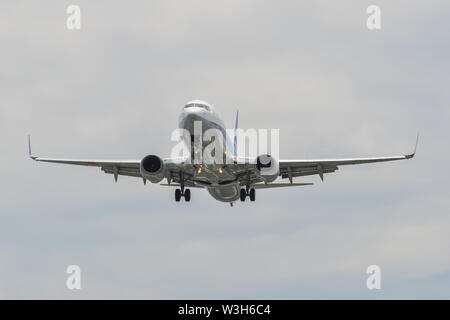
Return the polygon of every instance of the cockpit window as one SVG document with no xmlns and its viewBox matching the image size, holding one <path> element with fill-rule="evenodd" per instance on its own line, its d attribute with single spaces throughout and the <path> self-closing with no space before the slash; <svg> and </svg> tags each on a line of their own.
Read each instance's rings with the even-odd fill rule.
<svg viewBox="0 0 450 320">
<path fill-rule="evenodd" d="M 188 104 L 184 107 L 185 109 L 189 108 L 194 107 L 202 108 L 208 111 L 210 111 L 210 110 L 209 106 L 203 104 L 193 103 L 192 104 Z"/>
</svg>

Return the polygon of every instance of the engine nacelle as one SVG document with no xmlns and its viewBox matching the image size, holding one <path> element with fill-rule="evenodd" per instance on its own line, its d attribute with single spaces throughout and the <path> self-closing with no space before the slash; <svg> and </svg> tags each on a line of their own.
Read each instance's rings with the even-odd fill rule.
<svg viewBox="0 0 450 320">
<path fill-rule="evenodd" d="M 155 155 L 148 155 L 141 160 L 140 167 L 140 171 L 143 177 L 143 178 L 147 179 L 153 183 L 158 183 L 164 178 L 165 172 L 165 168 L 163 160 L 159 157 Z"/>
<path fill-rule="evenodd" d="M 259 175 L 263 177 L 267 182 L 271 182 L 278 178 L 279 172 L 279 160 L 267 154 L 263 155 L 261 155 L 256 158 L 255 168 Z"/>
</svg>

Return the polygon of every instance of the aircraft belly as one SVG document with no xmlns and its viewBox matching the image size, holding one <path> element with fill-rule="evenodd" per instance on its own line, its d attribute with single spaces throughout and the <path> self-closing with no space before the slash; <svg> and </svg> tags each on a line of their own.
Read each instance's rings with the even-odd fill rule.
<svg viewBox="0 0 450 320">
<path fill-rule="evenodd" d="M 239 199 L 240 193 L 240 188 L 238 184 L 237 182 L 236 184 L 232 184 L 224 186 L 210 187 L 206 188 L 212 197 L 219 201 L 226 202 L 230 202 L 235 201 Z"/>
</svg>

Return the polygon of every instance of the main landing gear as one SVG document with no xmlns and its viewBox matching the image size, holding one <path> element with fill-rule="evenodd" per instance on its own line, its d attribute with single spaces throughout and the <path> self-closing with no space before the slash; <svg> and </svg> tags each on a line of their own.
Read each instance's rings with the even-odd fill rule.
<svg viewBox="0 0 450 320">
<path fill-rule="evenodd" d="M 250 197 L 250 201 L 255 201 L 255 189 L 253 188 L 248 189 L 250 188 L 243 189 L 243 187 L 240 191 L 240 199 L 243 203 L 248 195 Z"/>
<path fill-rule="evenodd" d="M 185 189 L 184 180 L 184 176 L 183 172 L 180 172 L 180 187 L 182 188 L 177 188 L 175 191 L 175 201 L 178 202 L 180 201 L 181 197 L 184 197 L 185 201 L 188 202 L 189 202 L 191 198 L 191 194 L 190 189 Z"/>
<path fill-rule="evenodd" d="M 175 192 L 175 201 L 179 202 L 182 196 L 186 200 L 184 201 L 189 202 L 191 198 L 191 194 L 190 189 L 183 190 L 185 191 L 183 193 L 181 189 L 176 189 Z"/>
</svg>

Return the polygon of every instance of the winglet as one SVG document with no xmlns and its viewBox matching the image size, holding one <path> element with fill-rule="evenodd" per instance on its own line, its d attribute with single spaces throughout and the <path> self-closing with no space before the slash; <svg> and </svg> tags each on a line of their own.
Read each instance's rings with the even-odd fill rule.
<svg viewBox="0 0 450 320">
<path fill-rule="evenodd" d="M 406 160 L 407 159 L 410 159 L 414 157 L 416 153 L 418 143 L 419 139 L 419 131 L 417 134 L 416 141 L 413 153 L 405 155 Z"/>
<path fill-rule="evenodd" d="M 28 135 L 28 153 L 30 158 L 34 160 L 37 158 L 38 157 L 36 157 L 32 155 L 31 142 L 31 137 L 32 136 Z"/>
</svg>

